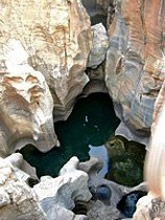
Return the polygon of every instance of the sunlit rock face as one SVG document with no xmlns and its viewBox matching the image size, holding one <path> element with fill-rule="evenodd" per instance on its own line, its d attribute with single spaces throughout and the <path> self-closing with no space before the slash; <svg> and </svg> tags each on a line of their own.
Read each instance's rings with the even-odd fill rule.
<svg viewBox="0 0 165 220">
<path fill-rule="evenodd" d="M 83 215 L 77 215 L 72 212 L 73 209 L 78 202 L 87 203 L 91 198 L 91 194 L 88 188 L 88 174 L 78 169 L 79 165 L 79 161 L 77 157 L 73 157 L 61 168 L 58 178 L 53 178 L 49 176 L 45 176 L 41 178 L 40 184 L 35 185 L 33 189 L 40 203 L 42 208 L 46 214 L 48 220 L 62 220 L 60 219 L 69 220 L 87 220 L 87 216 Z"/>
<path fill-rule="evenodd" d="M 54 132 L 52 110 L 53 112 L 53 99 L 50 92 L 47 84 L 43 75 L 41 72 L 34 70 L 28 63 L 28 55 L 24 49 L 23 46 L 19 40 L 11 39 L 1 46 L 0 51 L 1 62 L 3 56 L 5 69 L 0 76 L 0 122 L 0 134 L 1 132 L 0 138 L 1 142 L 0 147 L 0 155 L 4 157 L 5 156 L 24 146 L 28 143 L 32 143 L 40 150 L 44 152 L 50 150 L 53 146 L 57 144 L 57 140 L 56 136 Z"/>
<path fill-rule="evenodd" d="M 83 88 L 89 80 L 84 71 L 86 67 L 91 45 L 91 28 L 89 16 L 79 0 L 63 1 L 65 0 L 45 1 L 40 2 L 24 0 L 19 3 L 15 0 L 10 1 L 0 1 L 0 8 L 1 12 L 0 19 L 0 31 L 1 35 L 0 54 L 0 69 L 1 73 L 0 82 L 0 102 L 1 100 L 0 113 L 1 124 L 0 126 L 1 134 L 0 136 L 2 145 L 0 155 L 4 156 L 10 153 L 28 143 L 32 143 L 40 150 L 44 152 L 49 150 L 54 146 L 59 144 L 54 132 L 52 116 L 53 109 L 55 109 L 55 120 L 64 119 L 68 116 L 72 109 L 76 97 L 81 93 Z"/>
<path fill-rule="evenodd" d="M 89 80 L 84 71 L 86 67 L 87 60 L 91 45 L 91 31 L 90 20 L 80 0 L 69 0 L 71 1 L 64 0 L 46 1 L 24 0 L 19 3 L 15 0 L 10 1 L 0 1 L 1 19 L 0 27 L 1 33 L 1 46 L 9 39 L 16 39 L 20 41 L 27 53 L 28 64 L 33 67 L 37 71 L 43 73 L 50 88 L 54 100 L 55 112 L 56 117 L 66 117 L 69 113 L 74 102 L 75 97 L 81 93 L 84 86 Z M 2 53 L 1 66 L 3 63 L 3 55 Z"/>
<path fill-rule="evenodd" d="M 106 68 L 106 74 L 105 79 L 109 92 L 113 99 L 116 112 L 122 121 L 115 134 L 123 135 L 130 140 L 134 140 L 146 144 L 148 141 L 148 137 L 150 133 L 150 128 L 152 120 L 152 116 L 154 107 L 154 103 L 158 95 L 163 83 L 165 72 L 165 58 L 164 54 L 165 38 L 164 34 L 165 24 L 165 6 L 161 0 L 157 1 L 138 1 L 118 0 L 116 2 L 115 15 L 113 22 L 110 26 L 109 30 L 110 38 L 110 46 L 107 53 Z"/>
<path fill-rule="evenodd" d="M 18 167 L 22 161 L 19 157 L 20 155 L 13 154 L 9 159 L 9 157 L 4 159 L 0 158 L 0 213 L 0 219 L 2 220 L 6 220 L 10 219 L 15 220 L 21 220 L 25 219 L 29 220 L 36 219 L 46 220 L 47 219 L 45 214 L 37 201 L 37 196 L 33 193 L 31 189 L 26 183 L 24 177 L 28 176 L 27 174 L 20 169 Z"/>
<path fill-rule="evenodd" d="M 104 26 L 100 23 L 95 25 L 94 25 L 91 27 L 92 31 L 92 47 L 89 55 L 87 67 L 90 67 L 94 69 L 105 60 L 106 52 L 108 48 L 109 44 L 109 39 L 106 31 Z"/>
<path fill-rule="evenodd" d="M 30 175 L 25 172 L 34 170 L 26 166 L 21 154 L 15 153 L 4 159 L 0 157 L 0 220 L 10 220 L 8 219 L 16 220 L 58 220 L 67 220 L 85 220 L 87 219 L 85 215 L 77 214 L 73 213 L 72 210 L 75 206 L 77 202 L 88 202 L 91 198 L 91 194 L 88 188 L 88 177 L 87 173 L 82 171 L 78 169 L 79 165 L 79 161 L 77 157 L 72 157 L 63 167 L 60 171 L 60 175 L 56 178 L 54 178 L 47 176 L 42 177 L 39 183 L 37 182 L 32 186 L 28 180 L 32 179 L 31 173 L 30 171 Z"/>
</svg>

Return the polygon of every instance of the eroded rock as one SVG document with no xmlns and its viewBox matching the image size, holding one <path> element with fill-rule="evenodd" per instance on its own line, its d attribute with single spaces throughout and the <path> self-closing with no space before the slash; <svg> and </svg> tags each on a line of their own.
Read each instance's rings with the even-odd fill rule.
<svg viewBox="0 0 165 220">
<path fill-rule="evenodd" d="M 162 86 L 164 78 L 164 35 L 163 35 L 165 15 L 165 5 L 163 5 L 161 1 L 156 2 L 147 0 L 148 1 L 136 1 L 118 0 L 116 1 L 115 16 L 113 22 L 110 26 L 109 30 L 110 38 L 110 46 L 107 54 L 106 73 L 105 80 L 111 96 L 114 102 L 116 113 L 121 120 L 121 124 L 116 131 L 116 134 L 125 136 L 129 140 L 134 140 L 144 144 L 148 144 L 148 138 L 150 134 L 150 130 L 154 105 L 156 99 Z"/>
<path fill-rule="evenodd" d="M 105 60 L 105 56 L 109 45 L 109 40 L 105 27 L 100 23 L 95 25 L 91 27 L 92 31 L 92 46 L 88 60 L 87 68 L 88 67 L 95 68 Z"/>
<path fill-rule="evenodd" d="M 1 73 L 0 84 L 0 96 L 1 106 L 0 108 L 1 132 L 0 136 L 2 145 L 0 150 L 1 156 L 5 156 L 17 149 L 28 143 L 32 143 L 40 150 L 44 152 L 49 150 L 54 146 L 59 144 L 53 128 L 52 113 L 54 107 L 55 120 L 63 119 L 67 118 L 71 111 L 76 97 L 82 92 L 83 88 L 89 80 L 88 76 L 84 72 L 86 68 L 89 53 L 91 46 L 91 26 L 89 17 L 80 0 L 68 0 L 41 1 L 39 5 L 37 1 L 23 0 L 20 5 L 16 0 L 11 1 L 0 1 L 0 8 L 1 12 L 0 19 L 0 31 L 1 35 L 0 54 L 0 69 Z"/>
<path fill-rule="evenodd" d="M 83 214 L 75 214 L 72 210 L 75 206 L 77 202 L 87 202 L 91 199 L 91 194 L 88 188 L 88 177 L 87 173 L 77 169 L 79 162 L 78 158 L 74 157 L 70 159 L 67 164 L 66 163 L 60 172 L 60 176 L 56 178 L 53 178 L 49 176 L 45 176 L 41 178 L 40 182 L 35 184 L 33 187 L 30 187 L 27 180 L 31 177 L 30 175 L 21 170 L 23 161 L 21 154 L 17 153 L 10 156 L 5 159 L 0 158 L 0 216 L 1 220 L 10 220 L 8 219 L 17 220 L 56 220 L 86 220 L 87 216 Z"/>
<path fill-rule="evenodd" d="M 59 177 L 55 178 L 48 176 L 42 177 L 40 183 L 34 186 L 34 190 L 38 198 L 43 209 L 47 215 L 48 220 L 56 219 L 59 220 L 63 219 L 72 220 L 72 219 L 79 220 L 85 220 L 87 216 L 81 215 L 76 215 L 71 211 L 75 206 L 77 202 L 87 202 L 91 199 L 91 194 L 88 188 L 88 174 L 78 169 L 79 161 L 77 157 L 72 157 L 64 166 L 60 171 Z"/>
<path fill-rule="evenodd" d="M 137 205 L 137 209 L 133 219 L 137 220 L 146 219 L 146 220 L 155 219 L 165 219 L 165 210 L 164 212 L 165 204 L 165 174 L 164 170 L 165 166 L 165 162 L 164 158 L 165 154 L 164 128 L 165 116 L 164 89 L 164 87 L 163 86 L 156 102 L 152 128 L 152 137 L 150 142 L 149 151 L 148 151 L 145 163 L 145 176 L 148 186 L 149 191 L 150 189 L 150 193 L 139 201 Z"/>
<path fill-rule="evenodd" d="M 0 119 L 1 123 L 0 126 L 1 140 L 0 149 L 1 156 L 6 156 L 29 143 L 33 144 L 40 150 L 44 152 L 50 150 L 54 145 L 58 144 L 57 138 L 54 132 L 53 121 L 53 100 L 49 89 L 44 77 L 40 72 L 33 69 L 28 63 L 28 55 L 20 41 L 15 39 L 7 40 L 6 43 L 0 47 L 0 57 L 4 56 L 5 68 L 6 68 L 3 74 L 1 74 L 0 81 L 0 100 L 1 104 L 0 109 Z"/>
<path fill-rule="evenodd" d="M 92 193 L 93 197 L 93 198 L 88 205 L 88 210 L 87 215 L 89 219 L 90 220 L 102 220 L 100 219 L 109 220 L 109 219 L 113 220 L 125 218 L 124 212 L 122 212 L 117 207 L 122 198 L 128 194 L 131 193 L 139 191 L 144 192 L 145 195 L 146 189 L 146 184 L 142 183 L 134 187 L 129 187 L 123 186 L 111 181 L 102 178 L 97 175 L 97 174 L 102 167 L 102 163 L 98 158 L 92 157 L 90 157 L 92 158 L 88 161 L 81 163 L 80 162 L 79 169 L 80 169 L 88 173 L 89 177 L 89 187 Z M 130 205 L 132 209 L 137 207 L 136 206 L 136 202 L 133 197 L 132 203 L 130 200 Z M 104 189 L 107 188 L 106 190 Z M 128 209 L 130 208 L 129 206 Z"/>
<path fill-rule="evenodd" d="M 4 159 L 0 158 L 0 219 L 3 220 L 10 220 L 8 219 L 17 220 L 33 220 L 37 219 L 46 220 L 46 216 L 42 210 L 38 202 L 37 203 L 37 198 L 25 181 L 29 175 L 24 172 L 17 167 L 21 165 L 21 160 L 20 155 L 16 154 L 17 155 L 13 154 L 12 157 Z"/>
</svg>

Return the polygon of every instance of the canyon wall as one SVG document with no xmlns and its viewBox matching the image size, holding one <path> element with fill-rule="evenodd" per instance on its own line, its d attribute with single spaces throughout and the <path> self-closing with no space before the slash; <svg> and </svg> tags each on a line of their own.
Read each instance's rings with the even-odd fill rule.
<svg viewBox="0 0 165 220">
<path fill-rule="evenodd" d="M 105 81 L 109 91 L 109 93 L 113 100 L 116 113 L 121 120 L 121 125 L 116 129 L 116 134 L 122 135 L 131 140 L 135 140 L 142 143 L 147 144 L 150 133 L 150 129 L 155 100 L 157 99 L 165 78 L 165 5 L 163 0 L 156 1 L 152 0 L 141 1 L 117 0 L 115 3 L 115 15 L 112 23 L 109 28 L 110 46 L 107 52 L 105 76 Z"/>
<path fill-rule="evenodd" d="M 88 76 L 85 73 L 88 58 L 91 46 L 91 26 L 89 17 L 80 0 L 65 0 L 45 1 L 25 0 L 18 2 L 17 0 L 7 1 L 0 0 L 0 8 L 1 12 L 0 19 L 0 99 L 1 103 L 0 110 L 0 118 L 1 122 L 0 127 L 1 151 L 0 155 L 4 157 L 16 150 L 29 143 L 33 144 L 40 150 L 44 152 L 50 150 L 52 147 L 60 145 L 55 134 L 53 124 L 53 111 L 54 109 L 55 120 L 65 119 L 72 110 L 75 100 L 89 80 Z"/>
<path fill-rule="evenodd" d="M 0 47 L 0 99 L 2 104 L 0 108 L 0 116 L 2 123 L 0 127 L 1 132 L 0 136 L 2 145 L 1 155 L 7 155 L 18 148 L 27 143 L 32 143 L 42 151 L 47 151 L 60 144 L 53 129 L 53 121 L 65 120 L 71 112 L 75 102 L 90 79 L 99 79 L 97 83 L 104 80 L 108 91 L 113 100 L 116 113 L 121 122 L 117 129 L 116 134 L 147 145 L 150 132 L 154 105 L 164 81 L 165 65 L 165 21 L 165 6 L 161 0 L 157 2 L 151 1 L 133 1 L 124 0 L 108 1 L 95 0 L 91 1 L 69 0 L 56 0 L 52 2 L 43 1 L 39 4 L 34 0 L 25 0 L 20 3 L 15 0 L 5 2 L 1 0 L 0 5 L 1 12 L 0 19 L 0 32 L 1 36 Z M 108 29 L 108 34 L 102 25 L 91 26 L 92 19 L 97 23 L 97 16 Z M 103 83 L 102 88 L 106 91 Z"/>
</svg>

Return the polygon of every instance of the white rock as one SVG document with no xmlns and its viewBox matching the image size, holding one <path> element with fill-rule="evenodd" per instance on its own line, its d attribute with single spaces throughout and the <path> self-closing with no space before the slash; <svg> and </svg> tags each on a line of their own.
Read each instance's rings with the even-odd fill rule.
<svg viewBox="0 0 165 220">
<path fill-rule="evenodd" d="M 92 28 L 92 49 L 91 49 L 89 57 L 87 66 L 93 68 L 95 68 L 105 60 L 106 53 L 109 45 L 109 39 L 105 28 L 102 23 L 98 23 L 100 24 L 93 25 Z"/>
</svg>

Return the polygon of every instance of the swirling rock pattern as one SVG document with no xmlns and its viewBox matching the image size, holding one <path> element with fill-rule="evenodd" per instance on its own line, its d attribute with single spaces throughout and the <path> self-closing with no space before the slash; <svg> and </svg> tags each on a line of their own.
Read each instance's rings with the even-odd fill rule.
<svg viewBox="0 0 165 220">
<path fill-rule="evenodd" d="M 116 134 L 122 135 L 131 140 L 135 140 L 143 144 L 147 144 L 151 126 L 154 104 L 161 88 L 165 77 L 165 60 L 164 55 L 165 51 L 164 46 L 165 48 L 165 5 L 162 0 L 156 1 L 140 1 L 116 0 L 115 16 L 113 22 L 109 29 L 110 39 L 110 46 L 107 53 L 106 68 L 106 74 L 105 79 L 109 92 L 113 99 L 116 112 L 121 119 L 121 123 L 116 132 Z"/>
<path fill-rule="evenodd" d="M 0 106 L 1 134 L 0 136 L 2 145 L 1 150 L 1 156 L 5 156 L 29 142 L 33 143 L 40 151 L 48 151 L 54 146 L 59 144 L 56 135 L 54 134 L 52 114 L 54 108 L 55 120 L 67 118 L 73 106 L 76 97 L 81 93 L 83 88 L 89 80 L 84 71 L 86 69 L 87 61 L 91 46 L 91 29 L 90 20 L 80 0 L 65 0 L 45 1 L 25 0 L 18 2 L 17 0 L 7 1 L 0 0 L 0 7 L 1 12 L 0 19 L 0 94 L 1 108 Z"/>
<path fill-rule="evenodd" d="M 44 152 L 50 150 L 57 142 L 56 136 L 54 132 L 52 110 L 53 112 L 53 100 L 49 89 L 44 77 L 40 72 L 35 70 L 29 65 L 27 60 L 28 56 L 21 43 L 17 39 L 12 39 L 1 46 L 0 51 L 0 55 L 4 55 L 5 62 L 5 66 L 6 70 L 0 75 L 0 100 L 1 104 L 0 109 L 0 120 L 1 122 L 0 127 L 1 139 L 0 150 L 1 156 L 6 156 L 11 153 L 25 145 L 31 143 L 35 145 L 38 149 Z"/>
</svg>

